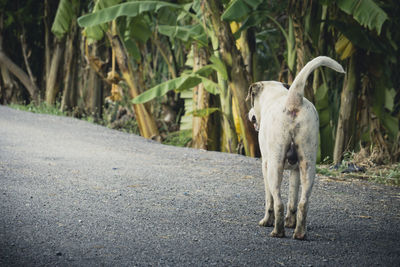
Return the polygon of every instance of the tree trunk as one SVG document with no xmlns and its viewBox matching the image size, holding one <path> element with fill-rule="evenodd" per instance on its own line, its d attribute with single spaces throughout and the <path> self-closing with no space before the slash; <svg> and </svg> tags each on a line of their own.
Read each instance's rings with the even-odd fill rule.
<svg viewBox="0 0 400 267">
<path fill-rule="evenodd" d="M 5 53 L 1 50 L 0 51 L 0 65 L 4 66 L 10 72 L 18 78 L 19 80 L 25 87 L 28 91 L 33 101 L 38 101 L 38 89 L 36 85 L 32 83 L 28 75 L 18 66 L 9 59 Z"/>
<path fill-rule="evenodd" d="M 49 78 L 51 59 L 51 54 L 50 39 L 49 41 L 50 36 L 49 17 L 49 9 L 48 0 L 44 0 L 44 19 L 43 17 L 44 24 L 44 32 L 45 38 L 44 36 L 45 53 L 44 72 L 44 81 L 43 85 L 47 84 L 48 76 Z"/>
<path fill-rule="evenodd" d="M 252 79 L 251 78 L 252 82 L 254 79 L 254 75 L 253 71 L 254 67 L 254 62 L 255 46 L 256 46 L 254 33 L 252 29 L 248 29 L 241 32 L 240 45 L 240 51 L 244 61 L 244 64 L 249 75 Z"/>
<path fill-rule="evenodd" d="M 49 74 L 47 78 L 46 87 L 46 100 L 47 104 L 52 105 L 54 105 L 56 101 L 56 97 L 58 92 L 57 84 L 58 72 L 63 53 L 63 45 L 60 41 L 56 41 L 56 45 L 54 50 Z"/>
<path fill-rule="evenodd" d="M 222 122 L 221 124 L 222 128 L 221 143 L 221 151 L 231 153 L 236 153 L 238 148 L 238 136 L 237 136 L 234 122 L 232 100 L 232 94 L 228 86 L 228 82 L 226 78 L 219 72 L 217 72 L 217 78 L 220 89 L 219 99 L 220 103 L 221 111 L 221 116 L 220 118 Z M 210 11 L 202 4 L 202 10 L 203 14 L 207 14 L 209 17 Z M 219 51 L 215 49 L 214 54 L 215 57 L 222 61 L 221 56 Z M 216 40 L 216 32 L 211 33 L 214 34 Z"/>
<path fill-rule="evenodd" d="M 88 77 L 88 97 L 87 104 L 90 114 L 94 117 L 95 121 L 101 117 L 102 105 L 102 88 L 101 79 L 97 72 L 94 68 L 90 68 L 89 74 Z M 98 53 L 98 48 L 96 43 L 94 43 L 93 45 L 92 43 L 92 48 L 89 55 L 86 55 L 90 58 L 96 58 Z"/>
<path fill-rule="evenodd" d="M 3 97 L 5 102 L 9 101 L 12 97 L 16 95 L 13 90 L 16 86 L 16 85 L 10 75 L 10 72 L 16 77 L 18 78 L 20 82 L 24 85 L 31 97 L 33 101 L 38 101 L 38 88 L 35 83 L 31 81 L 27 74 L 8 57 L 3 50 L 3 34 L 2 36 L 3 28 L 3 15 L 4 14 L 0 13 L 0 62 L 1 74 L 4 84 Z"/>
<path fill-rule="evenodd" d="M 124 47 L 118 35 L 112 35 L 108 34 L 109 39 L 116 54 L 116 57 L 119 68 L 122 73 L 122 76 L 128 85 L 132 99 L 137 96 L 141 93 L 140 92 L 134 78 L 132 67 Z M 154 139 L 159 137 L 158 129 L 155 122 L 154 118 L 150 112 L 146 108 L 144 104 L 138 104 L 134 106 L 136 118 L 141 135 L 146 138 L 150 138 Z"/>
<path fill-rule="evenodd" d="M 329 88 L 324 70 L 323 68 L 319 68 L 314 71 L 313 80 L 313 87 L 315 99 L 315 106 L 319 114 L 320 118 L 319 123 L 320 123 L 319 128 L 320 133 L 319 138 L 319 150 L 317 156 L 317 162 L 320 162 L 327 158 L 332 159 L 333 153 L 334 142 L 333 131 L 333 127 L 331 123 L 332 118 L 331 113 L 329 109 L 329 91 L 321 98 L 321 92 L 316 91 L 322 89 Z M 313 21 L 322 21 L 319 25 L 319 37 L 317 49 L 317 53 L 321 55 L 327 54 L 326 38 L 327 34 L 325 23 L 327 17 L 327 13 L 328 7 L 323 4 L 320 18 L 316 17 Z"/>
<path fill-rule="evenodd" d="M 295 46 L 297 59 L 296 72 L 298 74 L 310 58 L 310 53 L 307 48 L 306 43 L 306 36 L 304 24 L 305 26 L 305 22 L 310 16 L 306 13 L 311 11 L 311 2 L 307 1 L 302 1 L 292 0 L 289 4 L 289 11 L 293 25 L 293 31 L 295 39 Z M 304 96 L 313 103 L 315 103 L 314 98 L 314 92 L 310 84 L 306 84 L 304 92 Z"/>
<path fill-rule="evenodd" d="M 20 37 L 21 44 L 24 61 L 27 72 L 32 84 L 36 84 L 36 79 L 33 75 L 32 71 L 30 67 L 29 60 L 29 54 L 31 54 L 27 51 L 28 49 L 28 48 L 25 37 L 25 30 L 23 27 L 23 32 L 21 36 Z"/>
<path fill-rule="evenodd" d="M 2 104 L 6 104 L 11 103 L 16 101 L 16 94 L 15 94 L 17 86 L 16 82 L 13 80 L 8 70 L 5 66 L 0 65 L 1 75 L 3 81 L 3 85 L 1 89 L 2 90 L 1 97 Z"/>
<path fill-rule="evenodd" d="M 192 121 L 192 147 L 207 150 L 208 128 L 208 116 L 204 116 L 198 117 L 194 113 Z M 209 93 L 205 90 L 204 85 L 201 83 L 193 89 L 193 111 L 204 109 L 209 107 Z M 199 48 L 197 44 L 193 44 L 193 54 L 194 62 L 193 71 L 196 71 L 207 64 L 206 52 L 203 48 Z"/>
<path fill-rule="evenodd" d="M 221 91 L 219 95 L 220 99 L 222 119 L 222 127 L 223 133 L 221 151 L 232 153 L 236 151 L 238 144 L 238 138 L 235 129 L 232 106 L 232 96 L 230 91 L 228 87 L 227 81 L 223 78 L 221 73 L 218 72 L 217 75 L 218 81 Z M 218 50 L 214 54 L 216 57 L 220 58 Z"/>
<path fill-rule="evenodd" d="M 38 94 L 39 90 L 35 83 L 30 79 L 28 75 L 7 56 L 3 50 L 3 38 L 2 34 L 3 28 L 3 14 L 0 13 L 0 66 L 2 69 L 2 76 L 5 84 L 12 85 L 11 79 L 9 79 L 8 71 L 12 73 L 16 77 L 19 79 L 19 80 L 25 87 L 28 91 L 33 101 L 38 101 Z"/>
<path fill-rule="evenodd" d="M 66 42 L 66 46 L 64 60 L 65 58 L 64 71 L 64 89 L 61 104 L 61 110 L 64 111 L 68 109 L 72 109 L 77 103 L 76 99 L 77 91 L 75 81 L 76 81 L 77 65 L 77 55 L 75 52 L 77 49 L 76 45 L 77 29 L 75 21 L 73 21 L 71 26 L 71 30 L 68 35 Z"/>
<path fill-rule="evenodd" d="M 96 120 L 100 118 L 101 112 L 101 106 L 102 100 L 101 98 L 102 94 L 102 90 L 101 81 L 96 72 L 92 69 L 91 69 L 89 73 L 88 82 L 88 88 L 90 97 L 89 101 L 89 107 L 90 113 L 95 119 Z"/>
<path fill-rule="evenodd" d="M 342 159 L 344 153 L 347 148 L 348 150 L 353 135 L 354 125 L 354 110 L 356 90 L 357 85 L 356 68 L 356 64 L 355 55 L 352 55 L 348 63 L 346 76 L 343 90 L 341 96 L 341 102 L 337 127 L 336 136 L 333 159 L 335 164 L 339 164 Z"/>
<path fill-rule="evenodd" d="M 234 97 L 236 98 L 239 107 L 240 121 L 240 125 L 243 144 L 246 155 L 255 156 L 258 154 L 258 142 L 256 133 L 252 125 L 248 119 L 247 116 L 250 106 L 245 100 L 247 95 L 248 88 L 251 80 L 244 65 L 242 57 L 235 45 L 235 40 L 231 31 L 228 22 L 222 21 L 220 16 L 222 9 L 222 5 L 219 1 L 213 0 L 207 0 L 207 8 L 211 18 L 214 33 L 215 33 L 218 39 L 221 57 L 227 68 L 229 77 L 229 85 Z"/>
</svg>

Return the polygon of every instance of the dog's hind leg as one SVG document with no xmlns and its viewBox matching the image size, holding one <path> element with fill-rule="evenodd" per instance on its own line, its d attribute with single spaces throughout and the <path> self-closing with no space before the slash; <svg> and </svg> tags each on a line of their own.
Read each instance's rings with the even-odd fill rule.
<svg viewBox="0 0 400 267">
<path fill-rule="evenodd" d="M 265 215 L 264 217 L 259 223 L 260 226 L 264 226 L 266 227 L 273 226 L 274 218 L 273 200 L 272 195 L 269 189 L 267 177 L 267 162 L 263 159 L 262 166 L 262 170 L 264 179 L 265 191 Z"/>
<path fill-rule="evenodd" d="M 285 219 L 285 227 L 292 228 L 296 227 L 296 215 L 298 199 L 298 193 L 299 189 L 300 177 L 299 169 L 297 168 L 292 170 L 291 170 L 290 174 L 289 183 L 289 197 L 287 207 L 287 211 Z"/>
<path fill-rule="evenodd" d="M 283 155 L 282 158 L 272 158 L 268 160 L 268 165 L 267 176 L 269 188 L 271 192 L 273 198 L 274 206 L 274 214 L 275 218 L 274 223 L 274 228 L 270 235 L 270 236 L 275 237 L 284 237 L 285 233 L 284 224 L 284 206 L 282 201 L 281 196 L 280 190 L 281 186 L 283 171 Z M 284 153 L 277 153 L 280 154 Z"/>
<path fill-rule="evenodd" d="M 303 160 L 299 162 L 301 184 L 302 186 L 301 195 L 297 210 L 297 219 L 296 226 L 293 237 L 295 239 L 301 239 L 301 240 L 305 238 L 306 230 L 306 220 L 308 209 L 309 200 L 311 193 L 316 171 L 315 164 L 315 160 L 309 161 Z"/>
</svg>

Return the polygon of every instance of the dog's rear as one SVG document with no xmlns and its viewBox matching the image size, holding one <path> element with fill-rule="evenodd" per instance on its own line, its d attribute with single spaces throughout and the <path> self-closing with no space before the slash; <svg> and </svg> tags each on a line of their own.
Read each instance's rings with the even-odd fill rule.
<svg viewBox="0 0 400 267">
<path fill-rule="evenodd" d="M 318 149 L 318 130 L 319 126 L 317 110 L 304 96 L 304 87 L 308 77 L 313 70 L 320 66 L 327 66 L 339 72 L 344 72 L 340 64 L 328 57 L 318 57 L 306 64 L 287 91 L 283 91 L 283 86 L 279 87 L 276 82 L 260 82 L 250 87 L 249 97 L 252 101 L 253 111 L 256 122 L 260 129 L 259 140 L 262 156 L 266 198 L 266 214 L 259 224 L 263 226 L 275 226 L 270 236 L 279 237 L 284 236 L 284 227 L 295 227 L 293 238 L 304 239 L 306 230 L 306 217 L 309 199 L 314 181 L 317 149 Z M 280 194 L 280 189 L 283 171 L 287 166 L 291 167 L 289 198 L 285 221 L 283 217 L 283 205 Z M 298 193 L 300 182 L 302 186 L 300 199 L 298 202 Z M 272 89 L 267 88 L 270 84 Z"/>
</svg>

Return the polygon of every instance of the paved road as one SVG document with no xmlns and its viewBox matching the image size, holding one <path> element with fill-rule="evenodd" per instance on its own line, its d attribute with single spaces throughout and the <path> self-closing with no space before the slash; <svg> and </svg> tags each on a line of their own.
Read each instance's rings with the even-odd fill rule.
<svg viewBox="0 0 400 267">
<path fill-rule="evenodd" d="M 267 236 L 272 229 L 259 227 L 256 222 L 263 217 L 263 182 L 259 160 L 236 155 L 166 146 L 132 135 L 112 130 L 76 119 L 27 113 L 0 106 L 0 266 L 7 266 L 100 266 L 146 266 L 150 265 L 189 266 L 236 266 L 240 265 L 259 266 L 373 266 L 400 266 L 400 189 L 357 181 L 337 182 L 319 178 L 314 188 L 310 206 L 307 242 L 290 239 L 293 230 L 287 229 L 285 238 L 275 239 Z M 283 197 L 287 196 L 286 180 Z"/>
</svg>

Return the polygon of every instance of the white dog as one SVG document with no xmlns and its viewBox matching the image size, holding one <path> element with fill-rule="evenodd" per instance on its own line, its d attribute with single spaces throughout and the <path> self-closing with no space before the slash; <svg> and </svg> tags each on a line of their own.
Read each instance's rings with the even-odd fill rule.
<svg viewBox="0 0 400 267">
<path fill-rule="evenodd" d="M 259 142 L 262 158 L 262 168 L 264 179 L 266 200 L 265 217 L 258 223 L 262 226 L 274 226 L 271 237 L 284 237 L 284 226 L 295 229 L 293 239 L 304 239 L 306 231 L 306 218 L 308 206 L 316 171 L 316 157 L 318 146 L 318 137 L 319 121 L 318 114 L 313 104 L 304 97 L 304 88 L 308 77 L 313 70 L 320 66 L 326 66 L 344 74 L 342 66 L 329 57 L 320 56 L 307 63 L 297 76 L 288 91 L 282 83 L 274 81 L 264 81 L 255 83 L 250 86 L 247 99 L 251 99 L 251 109 L 249 113 L 249 118 L 255 125 L 255 129 L 259 131 Z M 284 169 L 290 169 L 289 196 L 285 220 L 283 219 L 284 207 L 281 198 L 280 188 Z M 300 200 L 298 203 L 298 195 L 300 180 L 302 185 Z"/>
</svg>

